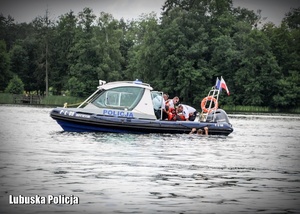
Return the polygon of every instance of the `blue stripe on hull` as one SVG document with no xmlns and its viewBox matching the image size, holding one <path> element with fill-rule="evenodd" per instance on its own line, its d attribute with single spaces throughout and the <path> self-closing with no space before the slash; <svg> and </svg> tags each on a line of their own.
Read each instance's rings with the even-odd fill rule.
<svg viewBox="0 0 300 214">
<path fill-rule="evenodd" d="M 146 132 L 141 132 L 131 131 L 123 129 L 110 128 L 97 126 L 81 124 L 77 124 L 77 123 L 60 120 L 56 120 L 58 124 L 62 127 L 64 131 L 73 132 L 102 132 L 121 133 L 137 133 L 139 134 L 144 133 Z"/>
<path fill-rule="evenodd" d="M 189 133 L 192 128 L 201 129 L 206 126 L 208 127 L 210 135 L 229 135 L 233 130 L 230 123 L 223 122 L 219 123 L 213 122 L 170 121 L 150 120 L 131 118 L 111 117 L 99 115 L 92 115 L 86 114 L 89 116 L 86 118 L 79 118 L 72 115 L 66 115 L 60 113 L 61 109 L 56 109 L 51 112 L 50 116 L 62 127 L 64 131 L 73 132 L 102 132 L 125 133 L 145 134 L 148 133 L 174 133 L 172 134 Z"/>
</svg>

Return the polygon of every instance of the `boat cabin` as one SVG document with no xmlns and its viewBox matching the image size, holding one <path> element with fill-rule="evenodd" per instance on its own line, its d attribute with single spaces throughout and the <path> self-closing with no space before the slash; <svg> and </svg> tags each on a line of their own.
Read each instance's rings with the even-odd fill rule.
<svg viewBox="0 0 300 214">
<path fill-rule="evenodd" d="M 160 96 L 162 97 L 162 92 L 153 91 L 153 88 L 148 84 L 143 83 L 139 80 L 133 81 L 122 81 L 106 83 L 106 82 L 100 80 L 98 88 L 93 94 L 78 107 L 79 108 L 83 107 L 82 110 L 84 112 L 91 112 L 107 116 L 113 116 L 130 118 L 149 119 L 157 119 L 154 112 L 154 108 L 153 101 L 155 97 Z M 163 102 L 163 99 L 160 100 Z"/>
</svg>

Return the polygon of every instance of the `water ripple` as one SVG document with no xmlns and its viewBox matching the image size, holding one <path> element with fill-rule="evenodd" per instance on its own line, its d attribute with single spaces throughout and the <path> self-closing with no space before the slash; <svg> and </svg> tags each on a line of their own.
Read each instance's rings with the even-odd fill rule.
<svg viewBox="0 0 300 214">
<path fill-rule="evenodd" d="M 300 213 L 300 172 L 299 163 L 300 157 L 299 116 L 252 115 L 232 115 L 231 120 L 235 130 L 230 136 L 211 136 L 156 134 L 135 135 L 130 134 L 86 133 L 73 133 L 63 132 L 56 122 L 49 117 L 50 108 L 9 106 L 1 105 L 0 110 L 0 119 L 6 123 L 0 130 L 1 141 L 0 148 L 0 213 L 51 213 L 56 212 L 71 213 Z M 56 195 L 74 195 L 80 198 L 80 205 L 8 205 L 9 195 L 39 196 Z"/>
</svg>

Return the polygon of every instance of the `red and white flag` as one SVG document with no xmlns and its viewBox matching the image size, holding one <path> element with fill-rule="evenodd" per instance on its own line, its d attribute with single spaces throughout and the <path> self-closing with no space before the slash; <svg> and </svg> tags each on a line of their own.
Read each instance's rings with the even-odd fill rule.
<svg viewBox="0 0 300 214">
<path fill-rule="evenodd" d="M 216 86 L 216 88 L 220 90 L 221 89 L 227 90 L 226 91 L 229 96 L 230 94 L 230 93 L 226 84 L 225 80 L 223 78 L 222 76 L 220 81 L 217 77 Z"/>
</svg>

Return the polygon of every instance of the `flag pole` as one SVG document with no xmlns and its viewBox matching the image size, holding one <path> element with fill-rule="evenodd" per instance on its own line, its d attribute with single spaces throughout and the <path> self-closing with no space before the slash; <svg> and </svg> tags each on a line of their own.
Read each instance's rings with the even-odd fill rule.
<svg viewBox="0 0 300 214">
<path fill-rule="evenodd" d="M 218 89 L 217 98 L 217 102 L 220 103 L 218 101 L 220 92 L 221 90 L 221 82 L 223 78 L 221 75 L 220 84 L 220 85 Z"/>
<path fill-rule="evenodd" d="M 221 86 L 220 88 L 221 84 L 219 87 L 218 84 L 217 85 L 217 100 L 216 98 L 218 104 L 219 93 L 220 95 L 220 90 Z M 214 121 L 216 117 L 216 113 L 215 115 L 217 108 L 213 114 L 213 119 Z M 218 77 L 217 78 L 217 83 L 218 83 L 220 83 L 220 81 Z"/>
</svg>

